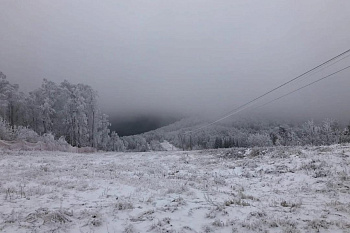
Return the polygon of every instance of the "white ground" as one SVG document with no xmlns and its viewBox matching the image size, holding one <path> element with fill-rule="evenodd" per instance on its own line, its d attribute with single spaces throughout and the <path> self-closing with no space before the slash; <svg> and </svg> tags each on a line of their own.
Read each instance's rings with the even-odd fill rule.
<svg viewBox="0 0 350 233">
<path fill-rule="evenodd" d="M 176 151 L 141 153 L 116 153 L 74 154 L 55 152 L 0 151 L 0 232 L 198 232 L 350 232 L 350 148 L 346 146 L 311 148 L 289 148 L 250 150 L 219 150 L 186 152 Z"/>
</svg>

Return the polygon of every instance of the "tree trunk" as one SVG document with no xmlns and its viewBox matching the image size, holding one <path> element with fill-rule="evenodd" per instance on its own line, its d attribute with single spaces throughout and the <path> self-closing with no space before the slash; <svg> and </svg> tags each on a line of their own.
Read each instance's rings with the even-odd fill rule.
<svg viewBox="0 0 350 233">
<path fill-rule="evenodd" d="M 92 116 L 92 126 L 91 141 L 91 147 L 93 147 L 94 149 L 95 145 L 94 141 L 94 137 L 95 131 L 94 133 L 95 129 L 94 131 L 95 127 L 95 112 L 93 109 Z"/>
</svg>

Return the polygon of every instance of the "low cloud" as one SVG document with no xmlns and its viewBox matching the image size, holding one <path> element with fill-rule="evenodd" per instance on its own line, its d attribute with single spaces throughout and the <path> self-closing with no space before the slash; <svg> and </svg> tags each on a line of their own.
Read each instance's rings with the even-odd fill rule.
<svg viewBox="0 0 350 233">
<path fill-rule="evenodd" d="M 18 83 L 25 92 L 39 87 L 43 77 L 58 83 L 66 79 L 74 83 L 87 83 L 98 91 L 102 108 L 113 118 L 152 115 L 182 116 L 194 114 L 217 117 L 346 50 L 350 39 L 348 27 L 350 2 L 313 1 L 301 2 L 290 1 L 269 3 L 257 1 L 173 1 L 109 1 L 102 3 L 87 1 L 83 4 L 70 1 L 38 1 L 32 2 L 5 1 L 0 4 L 3 11 L 0 17 L 1 36 L 0 41 L 0 70 L 6 74 L 11 82 Z M 266 107 L 249 111 L 245 114 L 265 115 L 271 117 L 318 118 L 331 117 L 345 121 L 350 119 L 348 106 L 350 79 L 347 71 Z M 267 98 L 258 105 L 350 64 L 350 58 L 339 63 L 301 81 L 297 82 Z"/>
</svg>

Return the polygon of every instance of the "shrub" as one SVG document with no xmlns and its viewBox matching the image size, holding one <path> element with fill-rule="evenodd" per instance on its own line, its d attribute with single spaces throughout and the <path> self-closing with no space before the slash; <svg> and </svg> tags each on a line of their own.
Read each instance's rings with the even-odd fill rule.
<svg viewBox="0 0 350 233">
<path fill-rule="evenodd" d="M 3 119 L 0 116 L 0 139 L 3 140 L 13 140 L 13 132 L 10 125 Z"/>
<path fill-rule="evenodd" d="M 18 140 L 24 140 L 28 142 L 34 143 L 38 142 L 39 138 L 39 135 L 35 132 L 27 127 L 19 126 L 15 131 L 15 138 Z"/>
</svg>

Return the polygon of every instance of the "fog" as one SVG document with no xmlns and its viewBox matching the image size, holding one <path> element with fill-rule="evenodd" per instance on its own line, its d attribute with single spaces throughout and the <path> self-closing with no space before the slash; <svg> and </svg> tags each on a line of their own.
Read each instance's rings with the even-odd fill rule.
<svg viewBox="0 0 350 233">
<path fill-rule="evenodd" d="M 198 0 L 186 1 L 179 0 L 175 1 L 154 0 L 150 1 L 95 1 L 47 0 L 25 1 L 2 0 L 0 4 L 2 11 L 0 15 L 0 69 L 11 82 L 20 84 L 22 91 L 29 91 L 39 87 L 43 78 L 58 82 L 66 79 L 74 83 L 87 83 L 98 91 L 102 109 L 114 119 L 155 116 L 163 119 L 169 116 L 175 118 L 195 114 L 217 117 L 289 80 L 350 48 L 350 13 L 350 0 L 268 1 L 235 1 L 231 0 L 213 1 Z M 330 117 L 345 121 L 350 121 L 349 99 L 350 71 L 345 71 L 267 106 L 247 111 L 249 115 L 297 119 Z M 260 101 L 256 106 L 344 67 L 350 64 L 350 57 L 338 63 L 288 86 Z"/>
</svg>

